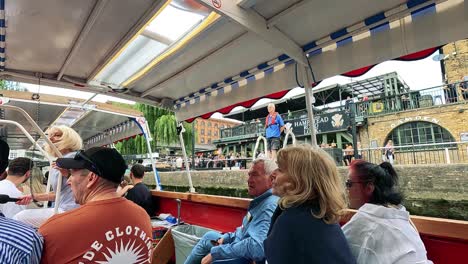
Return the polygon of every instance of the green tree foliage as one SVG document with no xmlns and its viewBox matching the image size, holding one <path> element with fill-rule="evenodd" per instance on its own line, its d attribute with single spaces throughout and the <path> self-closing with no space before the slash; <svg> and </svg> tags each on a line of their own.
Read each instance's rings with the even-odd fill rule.
<svg viewBox="0 0 468 264">
<path fill-rule="evenodd" d="M 21 91 L 25 91 L 25 88 L 21 87 L 18 82 L 7 81 L 5 80 L 0 80 L 0 90 L 6 90 Z"/>
<path fill-rule="evenodd" d="M 142 104 L 135 104 L 134 108 L 142 112 L 148 123 L 150 132 L 154 141 L 151 142 L 151 147 L 153 151 L 172 145 L 180 145 L 176 127 L 177 125 L 174 113 L 166 109 L 151 106 Z M 133 154 L 144 154 L 148 152 L 146 142 L 143 136 L 138 136 L 136 137 L 116 144 L 116 148 L 124 155 Z M 191 125 L 184 122 L 184 126 L 186 131 L 184 134 L 184 140 L 187 152 L 190 153 L 192 148 L 192 139 L 193 133 Z"/>
</svg>

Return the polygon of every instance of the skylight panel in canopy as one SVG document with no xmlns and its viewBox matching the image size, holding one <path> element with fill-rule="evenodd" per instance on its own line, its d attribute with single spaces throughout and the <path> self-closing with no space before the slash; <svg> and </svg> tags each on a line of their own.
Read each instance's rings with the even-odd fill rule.
<svg viewBox="0 0 468 264">
<path fill-rule="evenodd" d="M 187 36 L 203 22 L 210 14 L 209 10 L 194 1 L 180 0 L 169 0 L 160 10 L 138 33 L 135 37 L 130 40 L 127 44 L 93 79 L 91 83 L 95 85 L 109 86 L 113 88 L 120 88 L 125 86 L 153 62 L 177 44 Z"/>
</svg>

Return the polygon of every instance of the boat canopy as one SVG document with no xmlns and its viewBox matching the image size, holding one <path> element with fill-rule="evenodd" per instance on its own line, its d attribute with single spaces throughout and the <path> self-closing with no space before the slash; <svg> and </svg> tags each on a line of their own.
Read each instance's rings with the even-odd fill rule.
<svg viewBox="0 0 468 264">
<path fill-rule="evenodd" d="M 9 106 L 15 106 L 25 110 L 32 119 L 44 131 L 53 125 L 66 125 L 71 127 L 80 134 L 84 142 L 85 148 L 96 146 L 111 145 L 115 142 L 143 133 L 140 123 L 144 119 L 142 113 L 133 109 L 130 109 L 108 104 L 67 97 L 57 96 L 42 94 L 36 94 L 27 92 L 9 91 L 0 91 L 1 94 L 0 105 Z M 12 149 L 28 149 L 33 147 L 33 143 L 26 137 L 19 127 L 13 124 L 4 123 L 0 123 L 0 137 L 5 138 Z M 14 121 L 22 125 L 26 131 L 30 133 L 33 138 L 38 139 L 39 135 L 29 121 L 19 112 L 11 108 L 4 108 L 0 106 L 0 119 Z M 43 138 L 38 141 L 39 146 L 43 146 Z"/>
<path fill-rule="evenodd" d="M 200 116 L 207 117 L 219 109 L 249 100 L 247 105 L 264 96 L 280 97 L 303 81 L 306 68 L 310 74 L 311 84 L 326 78 L 360 69 L 364 72 L 380 62 L 396 58 L 411 59 L 430 54 L 441 45 L 468 37 L 468 4 L 462 0 L 393 0 L 379 1 L 357 0 L 352 1 L 268 0 L 87 0 L 78 1 L 57 0 L 0 0 L 2 12 L 0 27 L 0 59 L 1 78 L 48 85 L 105 94 L 149 104 L 175 109 L 178 121 Z"/>
</svg>

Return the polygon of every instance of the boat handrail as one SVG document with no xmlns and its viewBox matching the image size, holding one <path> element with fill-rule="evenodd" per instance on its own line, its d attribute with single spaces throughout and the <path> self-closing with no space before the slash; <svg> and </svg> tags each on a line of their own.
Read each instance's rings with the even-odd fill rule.
<svg viewBox="0 0 468 264">
<path fill-rule="evenodd" d="M 188 180 L 189 186 L 189 192 L 194 193 L 195 193 L 195 189 L 193 186 L 190 169 L 190 163 L 189 163 L 186 151 L 185 144 L 183 136 L 183 134 L 185 131 L 185 129 L 182 123 L 181 122 L 177 124 L 177 126 L 178 134 L 184 159 L 186 165 L 185 168 Z M 156 164 L 155 163 L 152 159 L 152 164 Z M 157 166 L 153 165 L 153 169 L 154 168 Z"/>
<path fill-rule="evenodd" d="M 152 195 L 158 197 L 172 199 L 179 199 L 183 201 L 188 201 L 198 203 L 208 204 L 212 205 L 223 206 L 241 209 L 247 209 L 250 203 L 251 199 L 245 198 L 232 197 L 212 195 L 201 194 L 195 193 L 184 193 L 165 191 L 158 191 L 152 190 Z"/>
<path fill-rule="evenodd" d="M 268 143 L 267 145 L 267 140 L 264 136 L 260 135 L 257 139 L 254 149 L 252 157 L 253 157 L 252 160 L 254 160 L 257 158 L 256 154 L 261 140 L 262 141 L 264 142 L 265 157 L 268 157 L 268 153 L 267 149 Z"/>
<path fill-rule="evenodd" d="M 56 147 L 45 134 L 42 130 L 27 112 L 19 107 L 15 106 L 9 105 L 0 104 L 0 109 L 8 109 L 19 112 L 21 114 L 25 117 L 25 118 L 32 126 L 40 136 L 41 137 L 43 137 L 45 141 L 51 148 L 57 156 L 58 157 L 62 157 L 61 153 Z"/>
<path fill-rule="evenodd" d="M 9 109 L 18 112 L 23 115 L 26 119 L 41 137 L 43 137 L 45 141 L 59 158 L 63 155 L 61 153 L 45 134 L 42 130 L 27 112 L 19 107 L 15 106 L 1 104 L 0 109 Z M 55 195 L 55 201 L 54 214 L 58 213 L 59 200 L 60 201 L 61 188 L 57 188 Z M 28 132 L 18 123 L 14 121 L 9 122 L 15 122 L 20 128 L 26 136 L 30 136 Z M 62 177 L 58 177 L 57 182 L 57 186 L 62 186 Z M 50 177 L 49 177 L 46 191 L 49 191 L 50 187 Z M 35 142 L 33 139 L 33 145 Z M 8 119 L 4 121 L 9 121 Z M 30 141 L 33 138 L 31 137 Z M 39 146 L 35 146 L 39 148 Z"/>
<path fill-rule="evenodd" d="M 25 135 L 31 142 L 31 143 L 35 144 L 36 142 L 34 139 L 26 129 L 22 125 L 15 121 L 7 120 L 0 120 L 0 125 L 1 123 L 5 124 L 9 124 L 17 126 Z M 49 162 L 49 166 L 53 166 L 52 165 L 53 160 L 52 159 L 46 151 L 41 147 L 37 145 L 36 147 L 44 156 Z M 46 192 L 49 192 L 51 183 L 50 184 L 51 179 L 49 176 L 46 187 Z M 44 208 L 47 208 L 47 203 L 44 203 Z"/>
<path fill-rule="evenodd" d="M 291 136 L 292 140 L 292 145 L 295 146 L 296 144 L 296 138 L 294 133 L 293 132 L 292 124 L 291 126 L 289 122 L 285 127 L 286 132 L 283 144 L 283 148 L 286 148 L 287 146 L 289 136 Z"/>
</svg>

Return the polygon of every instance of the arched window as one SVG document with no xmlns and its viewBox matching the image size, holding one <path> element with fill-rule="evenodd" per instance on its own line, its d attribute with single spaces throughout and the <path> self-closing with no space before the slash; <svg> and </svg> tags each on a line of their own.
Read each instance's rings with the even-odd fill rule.
<svg viewBox="0 0 468 264">
<path fill-rule="evenodd" d="M 401 125 L 393 129 L 390 133 L 384 143 L 391 139 L 395 146 L 415 145 L 428 144 L 451 142 L 455 142 L 455 140 L 451 134 L 447 130 L 442 127 L 438 125 L 433 123 L 420 121 L 410 122 Z M 437 146 L 427 146 L 421 148 L 437 148 Z M 442 147 L 448 147 L 446 146 L 439 146 Z"/>
</svg>

